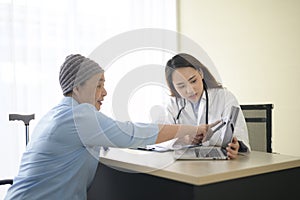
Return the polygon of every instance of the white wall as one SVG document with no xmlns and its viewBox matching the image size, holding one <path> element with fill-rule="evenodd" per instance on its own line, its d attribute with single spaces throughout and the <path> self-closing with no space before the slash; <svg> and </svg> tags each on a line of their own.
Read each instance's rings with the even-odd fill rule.
<svg viewBox="0 0 300 200">
<path fill-rule="evenodd" d="M 300 122 L 300 92 L 299 88 L 300 82 L 300 0 L 178 0 L 178 7 L 179 31 L 196 42 L 203 48 L 213 61 L 221 76 L 223 84 L 236 95 L 240 103 L 274 103 L 273 116 L 273 151 L 283 154 L 300 156 L 300 130 L 299 126 Z"/>
</svg>

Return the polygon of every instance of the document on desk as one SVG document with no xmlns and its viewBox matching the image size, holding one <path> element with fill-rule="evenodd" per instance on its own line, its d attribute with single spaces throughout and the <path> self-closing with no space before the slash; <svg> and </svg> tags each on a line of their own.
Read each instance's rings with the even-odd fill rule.
<svg viewBox="0 0 300 200">
<path fill-rule="evenodd" d="M 163 152 L 167 151 L 171 151 L 173 150 L 173 146 L 174 144 L 177 140 L 177 138 L 173 138 L 175 139 L 170 140 L 160 143 L 156 144 L 148 145 L 143 149 L 142 148 L 138 148 L 138 149 L 151 151 Z"/>
<path fill-rule="evenodd" d="M 189 148 L 197 146 L 200 146 L 198 145 L 187 145 L 175 144 L 178 139 L 179 138 L 175 138 L 161 143 L 156 144 L 148 145 L 145 147 L 139 147 L 136 149 L 150 151 L 163 152 L 176 150 L 184 148 Z"/>
</svg>

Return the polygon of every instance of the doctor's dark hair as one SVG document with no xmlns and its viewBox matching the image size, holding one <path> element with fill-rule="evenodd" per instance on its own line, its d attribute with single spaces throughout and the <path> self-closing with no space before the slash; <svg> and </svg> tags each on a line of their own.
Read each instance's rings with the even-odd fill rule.
<svg viewBox="0 0 300 200">
<path fill-rule="evenodd" d="M 181 97 L 176 90 L 173 84 L 172 75 L 175 70 L 179 68 L 190 67 L 191 67 L 197 70 L 201 75 L 206 83 L 207 89 L 212 88 L 222 88 L 222 84 L 216 81 L 214 77 L 210 72 L 207 67 L 206 67 L 198 60 L 194 57 L 188 54 L 184 53 L 180 53 L 171 58 L 167 63 L 165 69 L 165 75 L 167 83 L 171 93 L 171 96 L 180 97 Z"/>
</svg>

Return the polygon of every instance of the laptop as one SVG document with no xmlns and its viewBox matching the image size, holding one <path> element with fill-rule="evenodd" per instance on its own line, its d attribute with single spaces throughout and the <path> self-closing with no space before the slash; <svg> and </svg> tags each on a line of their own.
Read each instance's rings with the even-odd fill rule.
<svg viewBox="0 0 300 200">
<path fill-rule="evenodd" d="M 204 159 L 223 160 L 227 160 L 228 158 L 226 148 L 231 141 L 232 141 L 234 130 L 235 125 L 238 115 L 240 108 L 233 105 L 231 109 L 230 115 L 225 125 L 226 127 L 224 137 L 221 146 L 194 146 L 186 148 L 181 148 L 177 150 L 174 150 L 174 155 L 175 159 L 184 160 L 200 160 Z"/>
</svg>

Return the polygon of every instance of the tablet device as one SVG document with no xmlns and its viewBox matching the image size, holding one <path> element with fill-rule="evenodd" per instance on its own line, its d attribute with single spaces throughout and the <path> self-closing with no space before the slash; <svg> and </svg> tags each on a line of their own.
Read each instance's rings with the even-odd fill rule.
<svg viewBox="0 0 300 200">
<path fill-rule="evenodd" d="M 232 106 L 230 114 L 227 121 L 226 122 L 226 127 L 224 137 L 221 146 L 201 146 L 176 150 L 174 152 L 174 157 L 177 159 L 188 160 L 207 159 L 224 160 L 228 159 L 227 154 L 226 148 L 228 145 L 232 140 L 235 126 L 236 122 L 240 109 L 240 108 L 236 106 Z"/>
</svg>

